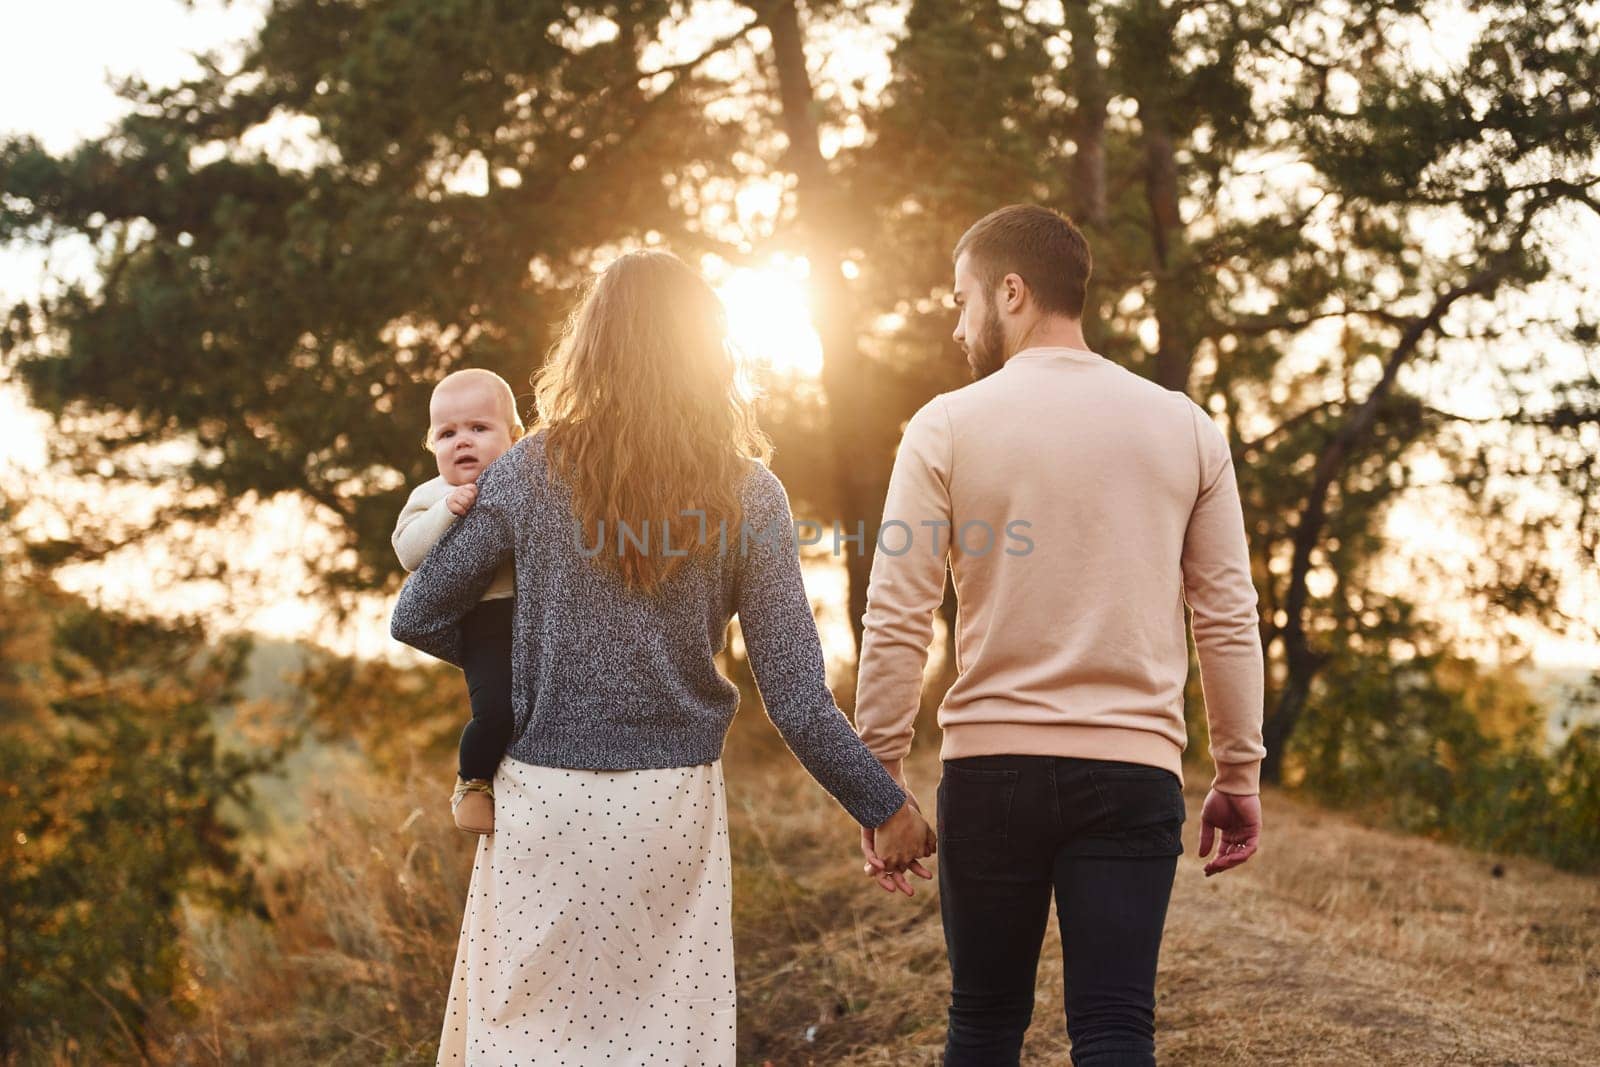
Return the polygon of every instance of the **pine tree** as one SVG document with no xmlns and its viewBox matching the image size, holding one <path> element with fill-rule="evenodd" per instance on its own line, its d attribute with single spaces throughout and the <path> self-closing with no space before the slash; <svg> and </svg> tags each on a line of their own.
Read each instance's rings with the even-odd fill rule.
<svg viewBox="0 0 1600 1067">
<path fill-rule="evenodd" d="M 1478 31 L 1465 57 L 1441 68 L 1419 53 L 1430 6 L 1360 5 L 1340 16 L 1312 4 L 1170 5 L 1157 0 L 993 8 L 922 0 L 913 4 L 869 161 L 884 192 L 882 222 L 897 244 L 888 294 L 930 340 L 947 321 L 949 249 L 964 226 L 1005 201 L 1041 201 L 1080 217 L 1098 260 L 1086 327 L 1096 350 L 1194 398 L 1223 421 L 1233 443 L 1263 604 L 1262 640 L 1271 660 L 1267 775 L 1279 778 L 1309 704 L 1330 716 L 1359 715 L 1376 745 L 1387 708 L 1346 704 L 1333 677 L 1446 646 L 1451 638 L 1405 597 L 1380 593 L 1378 569 L 1401 553 L 1385 522 L 1427 463 L 1437 463 L 1496 560 L 1467 591 L 1493 625 L 1520 618 L 1557 624 L 1558 559 L 1540 539 L 1552 512 L 1572 506 L 1583 562 L 1594 563 L 1600 383 L 1590 371 L 1532 370 L 1510 335 L 1488 333 L 1472 321 L 1516 306 L 1516 298 L 1584 284 L 1553 258 L 1565 229 L 1600 212 L 1600 131 L 1593 98 L 1600 27 L 1582 5 L 1477 5 Z M 1485 372 L 1501 387 L 1491 413 L 1469 419 L 1440 408 L 1427 382 Z M 1574 351 L 1594 352 L 1595 324 L 1583 308 L 1547 329 Z M 1549 510 L 1527 506 L 1543 490 L 1564 501 Z"/>
</svg>

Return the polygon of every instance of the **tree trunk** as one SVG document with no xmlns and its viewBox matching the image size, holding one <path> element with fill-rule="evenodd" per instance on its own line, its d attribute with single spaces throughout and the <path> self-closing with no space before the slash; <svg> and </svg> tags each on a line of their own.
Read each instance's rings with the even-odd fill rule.
<svg viewBox="0 0 1600 1067">
<path fill-rule="evenodd" d="M 1534 218 L 1531 213 L 1523 217 L 1514 231 L 1510 249 L 1498 254 L 1464 282 L 1438 294 L 1428 313 L 1410 320 L 1385 361 L 1383 375 L 1321 451 L 1293 537 L 1293 553 L 1284 605 L 1286 620 L 1282 632 L 1287 657 L 1288 677 L 1277 707 L 1264 726 L 1264 742 L 1269 750 L 1263 765 L 1263 777 L 1277 782 L 1281 773 L 1284 750 L 1304 708 L 1312 680 L 1326 657 L 1311 647 L 1305 628 L 1309 598 L 1308 581 L 1312 556 L 1326 529 L 1331 493 L 1350 460 L 1375 427 L 1380 410 L 1391 395 L 1401 369 L 1416 354 L 1423 338 L 1440 324 L 1452 306 L 1465 297 L 1492 295 L 1509 270 Z"/>
<path fill-rule="evenodd" d="M 1073 168 L 1074 182 L 1072 209 L 1080 226 L 1090 230 L 1103 229 L 1107 216 L 1107 203 L 1104 138 L 1108 100 L 1103 70 L 1100 64 L 1097 36 L 1098 20 L 1088 0 L 1067 0 L 1065 6 L 1066 24 L 1071 36 L 1071 64 L 1068 71 L 1069 87 L 1076 99 L 1076 109 L 1071 126 L 1075 147 Z"/>
<path fill-rule="evenodd" d="M 1140 111 L 1144 126 L 1142 137 L 1145 154 L 1144 182 L 1149 210 L 1155 270 L 1154 306 L 1158 329 L 1155 380 L 1164 387 L 1187 393 L 1193 354 L 1193 340 L 1189 326 L 1189 302 L 1194 298 L 1187 258 L 1180 253 L 1183 243 L 1174 142 L 1164 114 L 1157 108 L 1147 115 L 1143 102 Z"/>
<path fill-rule="evenodd" d="M 1065 7 L 1066 24 L 1071 36 L 1071 61 L 1067 76 L 1068 86 L 1077 103 L 1071 126 L 1075 147 L 1073 163 L 1074 184 L 1071 209 L 1076 221 L 1089 237 L 1092 248 L 1105 229 L 1107 218 L 1106 166 L 1104 136 L 1109 96 L 1100 62 L 1097 36 L 1098 20 L 1088 0 L 1067 0 Z M 1098 344 L 1099 322 L 1095 302 L 1091 299 L 1084 305 L 1083 328 L 1087 342 L 1092 349 Z"/>
<path fill-rule="evenodd" d="M 1143 161 L 1142 178 L 1148 211 L 1154 280 L 1153 303 L 1158 329 L 1154 379 L 1162 386 L 1187 393 L 1195 340 L 1190 324 L 1195 293 L 1180 211 L 1180 187 L 1175 148 L 1181 131 L 1175 129 L 1171 105 L 1174 92 L 1181 91 L 1174 37 L 1179 11 L 1156 0 L 1144 0 L 1123 12 L 1123 50 L 1135 49 L 1148 57 L 1147 68 L 1131 90 L 1137 103 Z"/>
<path fill-rule="evenodd" d="M 1302 629 L 1297 624 L 1285 631 L 1287 678 L 1274 710 L 1263 725 L 1263 742 L 1267 751 L 1261 767 L 1262 780 L 1275 784 L 1281 783 L 1286 746 L 1307 703 L 1311 686 L 1325 658 L 1311 648 Z"/>
<path fill-rule="evenodd" d="M 839 511 L 846 536 L 854 536 L 860 523 L 861 541 L 840 542 L 848 573 L 850 625 L 857 651 L 860 647 L 868 581 L 887 479 L 872 431 L 873 415 L 866 402 L 865 363 L 858 346 L 857 308 L 840 269 L 847 246 L 843 236 L 842 192 L 821 153 L 813 88 L 807 68 L 802 34 L 795 0 L 784 0 L 762 15 L 772 37 L 772 58 L 777 75 L 783 122 L 789 141 L 788 160 L 796 178 L 797 218 L 809 266 L 815 318 L 823 355 L 821 382 L 828 413 L 827 430 Z"/>
</svg>

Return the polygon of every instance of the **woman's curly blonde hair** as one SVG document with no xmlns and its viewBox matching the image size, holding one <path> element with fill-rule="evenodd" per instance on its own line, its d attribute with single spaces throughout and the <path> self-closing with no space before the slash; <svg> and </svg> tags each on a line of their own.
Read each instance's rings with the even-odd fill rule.
<svg viewBox="0 0 1600 1067">
<path fill-rule="evenodd" d="M 544 429 L 549 469 L 569 486 L 585 546 L 603 544 L 590 561 L 617 573 L 628 588 L 652 594 L 690 558 L 717 550 L 719 523 L 735 538 L 741 520 L 740 489 L 752 458 L 767 462 L 772 445 L 756 422 L 750 393 L 728 339 L 725 308 L 707 282 L 680 258 L 663 251 L 641 251 L 623 255 L 595 278 L 569 318 L 562 335 L 533 381 L 538 429 Z M 618 521 L 650 534 L 649 552 L 618 534 Z M 658 539 L 669 522 L 673 555 L 664 554 Z M 704 511 L 705 526 L 696 518 L 684 511 Z"/>
</svg>

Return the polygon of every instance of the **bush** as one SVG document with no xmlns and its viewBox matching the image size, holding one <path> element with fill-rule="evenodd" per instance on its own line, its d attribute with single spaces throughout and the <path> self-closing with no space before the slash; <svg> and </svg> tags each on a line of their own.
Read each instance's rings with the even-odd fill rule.
<svg viewBox="0 0 1600 1067">
<path fill-rule="evenodd" d="M 236 912 L 258 899 L 241 858 L 236 832 L 223 817 L 224 805 L 248 806 L 250 778 L 273 764 L 271 750 L 246 755 L 224 751 L 214 726 L 217 715 L 235 704 L 248 645 L 239 641 L 212 648 L 198 626 L 154 622 L 98 611 L 47 588 L 0 587 L 4 684 L 0 686 L 0 712 L 7 728 L 0 738 L 0 827 L 0 1058 L 29 1060 L 64 1054 L 101 1062 L 112 1054 L 146 1056 L 146 1030 L 160 1015 L 191 1010 L 194 987 L 181 946 L 181 913 L 186 900 Z"/>
<path fill-rule="evenodd" d="M 1579 727 L 1556 751 L 1549 751 L 1544 738 L 1544 710 L 1508 668 L 1489 673 L 1470 663 L 1438 656 L 1420 656 L 1407 660 L 1366 659 L 1331 666 L 1297 734 L 1291 763 L 1298 784 L 1324 803 L 1369 811 L 1397 827 L 1489 850 L 1530 855 L 1571 870 L 1600 871 L 1600 726 Z"/>
</svg>

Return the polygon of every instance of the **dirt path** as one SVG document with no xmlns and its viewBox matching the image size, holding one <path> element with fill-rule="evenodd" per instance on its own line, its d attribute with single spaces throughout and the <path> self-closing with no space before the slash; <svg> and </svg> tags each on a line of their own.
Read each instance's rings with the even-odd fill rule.
<svg viewBox="0 0 1600 1067">
<path fill-rule="evenodd" d="M 1170 1064 L 1600 1064 L 1600 880 L 1560 873 L 1534 861 L 1497 858 L 1369 828 L 1274 792 L 1265 797 L 1268 833 L 1263 853 L 1241 870 L 1207 881 L 1194 854 L 1201 792 L 1192 788 L 1185 840 L 1190 852 L 1180 863 L 1158 985 L 1158 1057 Z M 892 900 L 858 882 L 848 851 L 851 824 L 783 758 L 737 758 L 729 764 L 736 859 L 736 928 L 739 946 L 742 1064 L 934 1064 L 942 1045 L 947 974 L 934 891 Z M 1059 948 L 1052 919 L 1024 1063 L 1066 1064 Z M 913 784 L 930 805 L 938 766 L 924 756 L 913 768 Z"/>
</svg>

